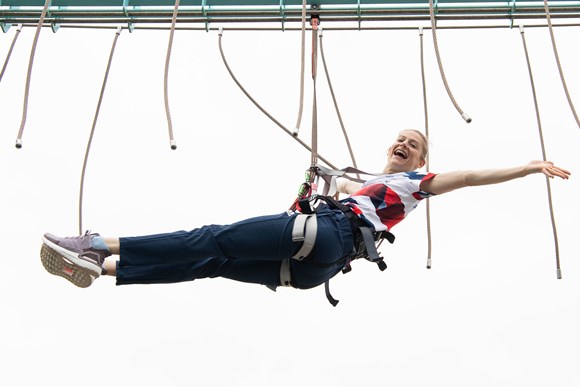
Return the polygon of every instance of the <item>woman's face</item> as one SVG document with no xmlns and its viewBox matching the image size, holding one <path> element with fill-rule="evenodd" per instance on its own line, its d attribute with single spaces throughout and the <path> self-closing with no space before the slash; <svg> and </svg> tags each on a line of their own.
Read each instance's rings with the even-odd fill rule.
<svg viewBox="0 0 580 387">
<path fill-rule="evenodd" d="M 422 167 L 425 163 L 423 158 L 424 150 L 423 140 L 420 134 L 413 131 L 408 130 L 400 132 L 394 144 L 388 149 L 388 160 L 387 169 L 389 173 L 406 172 L 410 172 Z"/>
</svg>

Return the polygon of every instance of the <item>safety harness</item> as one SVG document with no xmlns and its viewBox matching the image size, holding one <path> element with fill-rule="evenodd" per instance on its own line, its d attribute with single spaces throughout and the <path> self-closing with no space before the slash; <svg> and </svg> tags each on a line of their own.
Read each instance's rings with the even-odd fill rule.
<svg viewBox="0 0 580 387">
<path fill-rule="evenodd" d="M 280 269 L 280 286 L 293 286 L 290 267 L 290 259 L 295 259 L 300 261 L 307 260 L 314 247 L 317 234 L 317 221 L 316 214 L 319 209 L 325 207 L 332 209 L 337 209 L 344 213 L 350 223 L 355 241 L 353 247 L 352 255 L 327 265 L 329 266 L 343 263 L 342 273 L 346 274 L 352 270 L 351 263 L 354 259 L 364 258 L 369 261 L 377 264 L 378 268 L 383 271 L 388 267 L 376 249 L 384 239 L 393 244 L 395 236 L 387 231 L 377 232 L 353 212 L 352 208 L 327 195 L 336 193 L 336 181 L 337 177 L 343 176 L 347 173 L 360 173 L 372 175 L 352 168 L 347 168 L 338 171 L 325 168 L 318 165 L 314 168 L 307 170 L 305 183 L 303 183 L 299 191 L 299 195 L 290 209 L 297 212 L 292 231 L 292 238 L 294 242 L 302 242 L 301 247 L 295 255 L 288 259 L 283 260 Z M 340 302 L 331 296 L 329 285 L 329 279 L 325 283 L 325 291 L 327 299 L 334 307 Z M 317 193 L 317 184 L 314 180 L 321 176 L 326 182 L 322 196 Z M 275 286 L 270 288 L 275 290 Z"/>
</svg>

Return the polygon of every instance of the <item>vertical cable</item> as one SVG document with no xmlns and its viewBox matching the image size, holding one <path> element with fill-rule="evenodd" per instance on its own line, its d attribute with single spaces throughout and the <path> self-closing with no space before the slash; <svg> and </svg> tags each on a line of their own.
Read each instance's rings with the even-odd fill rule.
<svg viewBox="0 0 580 387">
<path fill-rule="evenodd" d="M 313 91 L 313 100 L 312 123 L 312 138 L 311 145 L 312 149 L 311 154 L 311 164 L 313 168 L 316 165 L 318 160 L 318 146 L 317 103 L 316 85 L 318 52 L 317 41 L 318 27 L 319 19 L 316 17 L 311 18 L 312 32 L 312 69 Z"/>
<path fill-rule="evenodd" d="M 423 96 L 425 135 L 428 141 L 429 139 L 428 110 L 425 75 L 424 60 L 423 28 L 419 27 L 420 43 L 420 56 L 421 68 L 422 90 Z M 430 209 L 430 199 L 426 198 L 426 215 L 427 237 L 427 245 L 428 249 L 427 256 L 427 263 L 426 265 L 427 269 L 431 269 L 432 263 L 432 241 L 431 232 Z M 427 152 L 426 159 L 426 169 L 428 173 L 430 171 L 429 156 L 429 152 Z"/>
<path fill-rule="evenodd" d="M 306 44 L 305 42 L 306 20 L 306 12 L 307 0 L 303 0 L 302 5 L 301 24 L 302 22 L 301 37 L 301 62 L 300 85 L 300 91 L 299 108 L 297 120 L 294 131 L 292 133 L 294 137 L 298 136 L 299 131 L 301 123 L 303 111 L 304 95 L 304 89 L 305 67 L 305 48 Z"/>
<path fill-rule="evenodd" d="M 434 45 L 435 52 L 441 76 L 445 87 L 449 97 L 451 101 L 464 120 L 468 123 L 472 121 L 470 117 L 462 110 L 456 101 L 449 87 L 443 67 L 439 51 L 437 39 L 436 28 L 436 24 L 435 20 L 434 11 L 433 0 L 429 0 L 429 7 L 431 23 L 432 33 Z"/>
<path fill-rule="evenodd" d="M 79 235 L 82 235 L 83 231 L 83 205 L 84 183 L 87 165 L 91 146 L 102 102 L 110 69 L 114 53 L 118 38 L 121 32 L 121 27 L 117 27 L 114 39 L 110 53 L 100 94 L 98 101 L 88 142 L 85 154 L 81 176 L 79 200 Z"/>
<path fill-rule="evenodd" d="M 561 80 L 568 102 L 576 122 L 578 127 L 580 127 L 580 120 L 576 111 L 568 90 L 561 64 L 556 44 L 555 37 L 552 24 L 551 19 L 549 8 L 547 1 L 548 0 L 544 0 L 544 6 L 551 39 L 553 50 Z"/>
<path fill-rule="evenodd" d="M 34 58 L 37 44 L 46 14 L 50 5 L 51 0 L 46 0 L 37 26 L 31 50 L 26 80 L 24 98 L 22 119 L 15 146 L 18 150 L 22 148 L 22 139 L 24 128 L 26 123 L 28 107 L 29 92 Z"/>
<path fill-rule="evenodd" d="M 166 114 L 168 125 L 168 129 L 170 140 L 170 146 L 172 150 L 175 150 L 177 147 L 176 143 L 174 139 L 173 128 L 170 110 L 169 106 L 168 89 L 168 79 L 169 67 L 171 55 L 174 33 L 178 10 L 180 0 L 175 0 L 174 10 L 173 13 L 168 46 L 166 58 L 165 68 L 164 75 L 164 99 Z"/>
<path fill-rule="evenodd" d="M 12 42 L 6 57 L 4 64 L 0 73 L 0 83 L 2 79 L 6 69 L 14 47 L 22 28 L 22 24 L 19 24 L 16 30 L 15 35 Z"/>
<path fill-rule="evenodd" d="M 529 74 L 537 122 L 543 160 L 547 160 L 540 116 L 532 71 L 527 46 L 524 33 L 524 27 L 520 25 L 520 31 Z M 555 247 L 556 260 L 557 278 L 562 279 L 560 263 L 558 240 L 557 232 L 554 213 L 552 199 L 551 188 L 549 179 L 546 175 L 546 182 L 549 206 L 551 220 Z"/>
<path fill-rule="evenodd" d="M 319 31 L 319 44 L 321 57 L 327 80 L 335 108 L 343 134 L 345 139 L 350 156 L 354 167 L 358 169 L 358 168 L 349 138 L 343 122 L 334 91 L 330 77 L 325 58 L 323 46 L 323 32 L 321 28 Z M 360 175 L 357 171 L 357 178 L 360 179 Z"/>
</svg>

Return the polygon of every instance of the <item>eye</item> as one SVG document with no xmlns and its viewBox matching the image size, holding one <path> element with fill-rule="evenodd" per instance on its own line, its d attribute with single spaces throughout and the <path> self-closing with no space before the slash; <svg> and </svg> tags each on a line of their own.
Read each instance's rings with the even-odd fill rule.
<svg viewBox="0 0 580 387">
<path fill-rule="evenodd" d="M 416 149 L 417 148 L 417 144 L 413 143 L 410 144 L 412 148 Z"/>
</svg>

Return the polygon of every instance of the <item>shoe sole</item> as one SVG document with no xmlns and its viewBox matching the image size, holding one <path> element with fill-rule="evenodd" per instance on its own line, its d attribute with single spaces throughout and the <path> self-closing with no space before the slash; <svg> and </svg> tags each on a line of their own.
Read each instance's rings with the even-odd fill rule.
<svg viewBox="0 0 580 387">
<path fill-rule="evenodd" d="M 70 261 L 65 257 L 45 243 L 43 243 L 40 254 L 42 263 L 45 269 L 51 274 L 62 277 L 72 283 L 76 286 L 82 288 L 88 288 L 99 275 L 95 276 L 93 271 L 80 266 Z"/>
<path fill-rule="evenodd" d="M 69 262 L 75 265 L 88 271 L 96 278 L 100 276 L 103 271 L 102 267 L 94 262 L 93 260 L 89 260 L 82 257 L 77 253 L 71 251 L 56 244 L 43 236 L 42 239 L 44 244 L 53 250 L 63 258 Z"/>
</svg>

